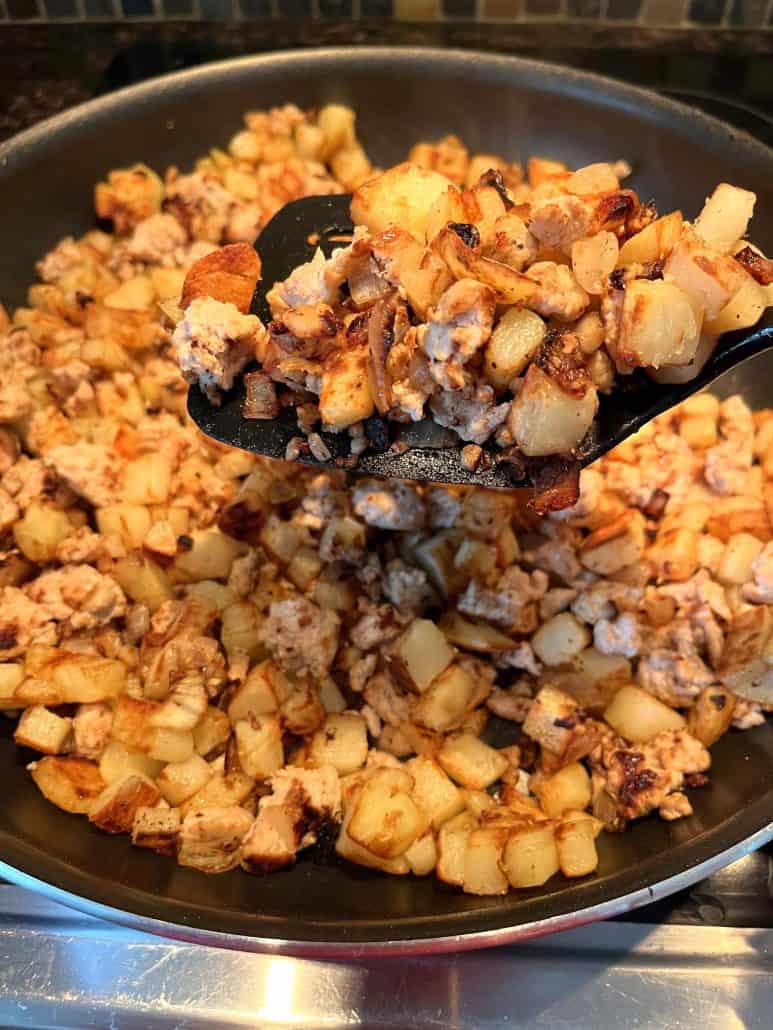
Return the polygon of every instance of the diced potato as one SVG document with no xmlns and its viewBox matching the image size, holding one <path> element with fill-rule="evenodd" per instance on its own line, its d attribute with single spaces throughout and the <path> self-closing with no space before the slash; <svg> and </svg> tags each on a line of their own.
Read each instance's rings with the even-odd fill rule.
<svg viewBox="0 0 773 1030">
<path fill-rule="evenodd" d="M 726 183 L 720 183 L 706 201 L 702 210 L 693 223 L 693 230 L 706 244 L 722 253 L 729 253 L 736 242 L 746 234 L 749 222 L 752 216 L 756 200 L 754 193 Z"/>
<path fill-rule="evenodd" d="M 167 764 L 157 777 L 156 782 L 165 800 L 173 806 L 178 806 L 198 792 L 203 788 L 212 775 L 212 770 L 206 761 L 199 755 L 194 753 L 189 758 L 182 762 Z"/>
<path fill-rule="evenodd" d="M 542 810 L 550 817 L 558 817 L 571 810 L 585 810 L 591 802 L 591 785 L 590 778 L 585 768 L 578 761 L 565 766 L 552 776 L 540 783 L 537 793 Z"/>
<path fill-rule="evenodd" d="M 503 850 L 508 840 L 509 832 L 507 828 L 490 826 L 472 830 L 466 840 L 464 853 L 463 888 L 466 893 L 478 895 L 495 895 L 507 893 L 509 885 L 501 866 Z"/>
<path fill-rule="evenodd" d="M 355 191 L 351 205 L 351 216 L 355 225 L 365 225 L 374 235 L 393 225 L 409 231 L 420 242 L 425 241 L 431 211 L 441 197 L 447 193 L 450 181 L 443 175 L 405 162 L 366 182 Z"/>
<path fill-rule="evenodd" d="M 444 261 L 457 280 L 473 279 L 492 290 L 498 304 L 509 305 L 524 303 L 536 293 L 538 288 L 536 282 L 514 268 L 491 258 L 483 256 L 476 250 L 466 244 L 455 231 L 446 227 L 432 240 L 432 251 Z"/>
<path fill-rule="evenodd" d="M 195 751 L 203 757 L 209 759 L 222 752 L 231 733 L 231 724 L 227 714 L 215 706 L 209 705 L 202 718 L 193 730 L 193 738 Z"/>
<path fill-rule="evenodd" d="M 418 876 L 424 876 L 434 871 L 437 860 L 437 849 L 433 833 L 427 833 L 412 843 L 404 853 L 404 858 L 408 863 L 412 874 Z"/>
<path fill-rule="evenodd" d="M 60 716 L 43 706 L 36 705 L 28 708 L 24 711 L 15 729 L 14 738 L 17 745 L 31 748 L 45 754 L 56 755 L 65 750 L 72 734 L 72 719 Z"/>
<path fill-rule="evenodd" d="M 213 580 L 204 580 L 200 582 L 192 584 L 187 588 L 186 595 L 202 599 L 207 604 L 217 609 L 220 614 L 227 608 L 238 600 L 236 594 L 225 585 Z"/>
<path fill-rule="evenodd" d="M 390 859 L 401 856 L 410 845 L 425 833 L 430 819 L 411 798 L 412 778 L 401 770 L 384 768 L 376 771 L 366 781 L 360 791 L 347 826 L 347 831 L 352 840 L 380 858 Z"/>
<path fill-rule="evenodd" d="M 109 740 L 99 760 L 99 771 L 106 785 L 123 779 L 132 774 L 139 774 L 154 779 L 162 769 L 162 763 L 137 750 L 130 750 L 117 740 Z"/>
<path fill-rule="evenodd" d="M 164 763 L 185 761 L 194 752 L 193 736 L 192 732 L 161 727 L 151 729 L 146 744 L 148 755 L 152 758 Z"/>
<path fill-rule="evenodd" d="M 240 806 L 248 809 L 252 809 L 251 799 L 255 789 L 255 781 L 240 770 L 227 773 L 216 771 L 210 766 L 212 774 L 201 789 L 185 801 L 181 806 L 183 814 L 193 810 L 200 810 L 212 807 L 221 807 Z"/>
<path fill-rule="evenodd" d="M 767 659 L 773 625 L 770 607 L 763 605 L 757 605 L 735 615 L 727 630 L 723 649 L 717 669 L 718 679 L 733 691 L 754 698 L 753 688 L 759 685 L 771 671 Z"/>
<path fill-rule="evenodd" d="M 690 296 L 674 282 L 662 280 L 640 280 L 629 283 L 626 288 L 621 312 L 619 334 L 615 345 L 617 365 L 631 367 L 645 366 L 657 369 L 663 366 L 685 366 L 694 358 L 700 337 L 702 322 L 702 310 Z"/>
<path fill-rule="evenodd" d="M 544 339 L 546 332 L 546 325 L 539 315 L 523 307 L 510 307 L 499 320 L 486 346 L 484 354 L 484 369 L 487 380 L 498 390 L 505 390 L 514 378 L 522 374 L 526 367 L 536 355 Z"/>
<path fill-rule="evenodd" d="M 137 810 L 142 807 L 153 807 L 161 800 L 161 795 L 155 783 L 148 778 L 138 774 L 130 774 L 125 778 L 108 785 L 94 801 L 89 810 L 89 820 L 102 830 L 109 833 L 130 833 Z"/>
<path fill-rule="evenodd" d="M 665 265 L 665 272 L 675 285 L 691 297 L 696 304 L 703 308 L 707 320 L 715 319 L 730 300 L 746 282 L 748 276 L 744 269 L 732 258 L 703 245 L 700 240 L 688 238 L 682 240 L 672 253 Z"/>
<path fill-rule="evenodd" d="M 325 720 L 327 713 L 320 700 L 316 686 L 308 679 L 295 681 L 288 696 L 282 705 L 280 714 L 282 724 L 285 730 L 298 736 L 307 736 L 317 730 Z"/>
<path fill-rule="evenodd" d="M 17 546 L 26 557 L 35 562 L 45 563 L 55 560 L 58 545 L 73 533 L 73 527 L 66 513 L 53 505 L 42 501 L 32 501 L 22 516 L 13 526 L 13 536 Z"/>
<path fill-rule="evenodd" d="M 752 566 L 764 547 L 764 543 L 749 533 L 738 533 L 730 537 L 720 560 L 717 572 L 717 578 L 721 583 L 729 585 L 741 585 L 753 579 Z"/>
<path fill-rule="evenodd" d="M 136 549 L 141 547 L 151 527 L 152 522 L 151 515 L 147 508 L 141 505 L 121 503 L 96 510 L 97 527 L 100 533 L 107 535 L 114 535 L 119 537 L 128 549 Z"/>
<path fill-rule="evenodd" d="M 122 497 L 126 503 L 141 505 L 163 504 L 168 500 L 171 488 L 172 472 L 172 465 L 168 456 L 162 452 L 152 452 L 141 456 L 127 463 L 124 473 Z"/>
<path fill-rule="evenodd" d="M 121 310 L 141 310 L 151 308 L 156 299 L 156 292 L 150 277 L 143 275 L 139 275 L 125 281 L 118 287 L 103 297 L 102 302 L 106 307 Z"/>
<path fill-rule="evenodd" d="M 227 709 L 229 719 L 234 723 L 246 719 L 251 715 L 257 716 L 276 712 L 284 701 L 289 690 L 289 682 L 272 660 L 265 660 L 251 670 L 244 682 L 239 685 L 233 693 Z"/>
<path fill-rule="evenodd" d="M 571 661 L 591 643 L 591 635 L 586 625 L 582 623 L 570 612 L 561 612 L 541 625 L 530 641 L 538 658 L 549 666 L 560 665 Z"/>
<path fill-rule="evenodd" d="M 502 863 L 510 885 L 515 888 L 527 888 L 541 886 L 559 870 L 560 865 L 554 826 L 547 824 L 513 830 L 504 848 Z"/>
<path fill-rule="evenodd" d="M 131 832 L 132 845 L 148 848 L 164 855 L 176 857 L 181 818 L 180 811 L 174 808 L 140 807 L 135 812 Z"/>
<path fill-rule="evenodd" d="M 453 661 L 455 651 L 449 644 L 443 631 L 431 620 L 416 618 L 395 642 L 385 656 L 392 674 L 402 685 L 421 694 L 428 689 L 430 685 Z"/>
<path fill-rule="evenodd" d="M 22 707 L 14 695 L 24 679 L 24 672 L 22 664 L 8 663 L 0 663 L 0 711 L 11 710 Z"/>
<path fill-rule="evenodd" d="M 481 790 L 475 790 L 465 789 L 461 791 L 465 807 L 478 819 L 482 814 L 495 808 L 497 804 L 493 796 L 485 791 Z"/>
<path fill-rule="evenodd" d="M 469 836 L 477 826 L 477 820 L 471 812 L 465 811 L 450 820 L 441 827 L 438 836 L 438 856 L 436 869 L 438 878 L 442 881 L 457 886 L 462 886 L 464 877 L 464 868 L 466 845 Z"/>
<path fill-rule="evenodd" d="M 126 684 L 126 667 L 122 661 L 104 658 L 98 655 L 71 652 L 61 648 L 31 647 L 28 651 L 24 669 L 31 679 L 52 685 L 52 698 L 49 704 L 84 703 L 108 700 L 120 694 Z M 25 697 L 25 687 L 31 682 L 28 680 L 17 688 L 17 697 Z"/>
<path fill-rule="evenodd" d="M 542 157 L 532 156 L 527 160 L 527 173 L 529 185 L 533 188 L 553 178 L 560 177 L 564 177 L 568 170 L 567 165 L 562 162 Z"/>
<path fill-rule="evenodd" d="M 643 556 L 646 539 L 644 518 L 641 513 L 635 510 L 627 510 L 621 516 L 587 536 L 580 546 L 579 560 L 584 567 L 597 575 L 606 576 L 613 574 L 637 562 Z"/>
<path fill-rule="evenodd" d="M 324 363 L 319 403 L 320 415 L 324 424 L 336 430 L 341 430 L 372 415 L 375 407 L 368 374 L 369 358 L 369 347 L 365 344 L 333 351 Z"/>
<path fill-rule="evenodd" d="M 175 560 L 174 566 L 177 571 L 192 581 L 204 579 L 227 579 L 234 560 L 246 552 L 246 545 L 223 533 L 211 529 L 193 531 L 190 535 L 191 545 L 190 549 L 179 553 Z"/>
<path fill-rule="evenodd" d="M 438 830 L 442 824 L 465 809 L 465 800 L 463 794 L 453 783 L 435 760 L 428 756 L 421 755 L 405 763 L 405 768 L 413 778 L 414 782 L 412 797 L 420 807 L 429 817 L 434 828 Z"/>
<path fill-rule="evenodd" d="M 682 582 L 688 580 L 698 570 L 699 564 L 697 549 L 698 536 L 692 531 L 683 527 L 660 533 L 648 553 L 648 557 L 652 563 L 658 582 Z"/>
<path fill-rule="evenodd" d="M 615 268 L 619 254 L 619 244 L 616 236 L 612 232 L 602 231 L 594 236 L 581 240 L 577 240 L 572 246 L 571 252 L 572 268 L 575 277 L 580 286 L 588 293 L 594 295 L 601 294 L 609 275 Z"/>
<path fill-rule="evenodd" d="M 323 563 L 317 551 L 310 547 L 303 547 L 291 559 L 286 572 L 287 577 L 299 590 L 306 591 L 313 581 L 317 578 L 323 567 Z"/>
<path fill-rule="evenodd" d="M 290 563 L 302 544 L 302 534 L 299 527 L 272 514 L 267 519 L 260 532 L 259 539 L 260 544 L 268 553 L 272 559 L 286 565 Z"/>
<path fill-rule="evenodd" d="M 680 714 L 663 703 L 644 689 L 633 685 L 626 685 L 619 690 L 604 713 L 604 719 L 614 730 L 627 740 L 636 743 L 646 742 L 662 732 L 679 730 L 686 728 L 686 721 Z"/>
<path fill-rule="evenodd" d="M 227 655 L 231 657 L 240 654 L 247 654 L 251 659 L 255 659 L 266 653 L 261 642 L 260 631 L 262 619 L 256 606 L 249 601 L 236 601 L 223 610 L 221 617 L 221 627 L 220 638 Z"/>
<path fill-rule="evenodd" d="M 370 247 L 377 262 L 388 270 L 390 277 L 398 280 L 411 307 L 421 318 L 425 318 L 430 307 L 436 305 L 445 291 L 453 282 L 453 277 L 447 265 L 434 251 L 428 250 L 409 233 L 396 228 L 392 228 L 370 239 Z"/>
<path fill-rule="evenodd" d="M 147 605 L 151 612 L 155 612 L 165 601 L 173 599 L 173 591 L 165 570 L 148 556 L 137 553 L 133 553 L 124 558 L 119 559 L 112 565 L 111 574 L 125 592 L 133 601 Z"/>
<path fill-rule="evenodd" d="M 438 625 L 450 642 L 464 649 L 490 654 L 512 650 L 516 642 L 510 637 L 486 623 L 473 621 L 463 617 L 458 612 L 449 610 L 443 614 Z"/>
<path fill-rule="evenodd" d="M 159 267 L 152 267 L 149 272 L 151 281 L 158 300 L 162 302 L 169 300 L 178 301 L 181 296 L 186 272 L 182 269 L 175 269 Z"/>
<path fill-rule="evenodd" d="M 435 236 L 451 222 L 464 223 L 468 217 L 461 191 L 454 185 L 447 183 L 446 192 L 438 196 L 428 213 L 426 229 L 426 240 L 429 244 Z"/>
<path fill-rule="evenodd" d="M 566 877 L 582 877 L 594 872 L 598 865 L 598 856 L 595 844 L 594 822 L 593 818 L 572 818 L 561 822 L 556 829 L 555 834 L 560 870 Z"/>
<path fill-rule="evenodd" d="M 437 754 L 437 761 L 449 776 L 464 787 L 475 789 L 484 789 L 500 778 L 509 765 L 506 757 L 471 734 L 465 733 L 454 736 L 447 737 Z"/>
<path fill-rule="evenodd" d="M 709 749 L 731 726 L 735 708 L 736 698 L 730 691 L 718 685 L 713 685 L 704 688 L 696 699 L 687 716 L 687 731 Z"/>
<path fill-rule="evenodd" d="M 327 713 L 341 713 L 346 709 L 347 703 L 344 696 L 333 679 L 329 676 L 323 678 L 320 683 L 319 694 L 319 699 Z"/>
<path fill-rule="evenodd" d="M 590 427 L 598 408 L 598 399 L 595 386 L 589 385 L 582 397 L 569 396 L 543 370 L 532 364 L 528 367 L 521 389 L 511 406 L 508 418 L 508 425 L 520 449 L 528 456 L 539 456 L 570 452 L 579 444 Z"/>
<path fill-rule="evenodd" d="M 535 740 L 544 748 L 559 755 L 564 755 L 572 734 L 573 718 L 577 714 L 578 705 L 572 696 L 550 685 L 546 685 L 541 688 L 531 705 L 522 727 L 525 735 Z"/>
<path fill-rule="evenodd" d="M 711 336 L 718 336 L 724 333 L 751 327 L 757 324 L 767 307 L 771 305 L 771 300 L 762 286 L 750 276 L 746 280 L 714 318 L 705 320 L 704 331 Z"/>
<path fill-rule="evenodd" d="M 46 799 L 65 811 L 75 814 L 88 814 L 92 805 L 105 788 L 105 783 L 95 762 L 85 759 L 73 757 L 46 757 L 29 765 L 32 778 Z"/>
<path fill-rule="evenodd" d="M 675 211 L 655 220 L 625 242 L 620 250 L 616 266 L 621 267 L 635 263 L 648 264 L 666 257 L 674 249 L 681 239 L 683 219 L 681 211 Z"/>
<path fill-rule="evenodd" d="M 456 594 L 466 586 L 465 577 L 455 565 L 454 560 L 459 544 L 459 537 L 454 531 L 435 533 L 418 544 L 413 551 L 413 559 L 426 573 L 430 582 L 444 599 Z"/>
<path fill-rule="evenodd" d="M 576 700 L 579 705 L 594 714 L 602 712 L 619 688 L 632 680 L 631 662 L 623 656 L 602 654 L 593 647 L 589 647 L 576 655 L 572 662 L 571 670 L 556 672 L 555 685 Z"/>
<path fill-rule="evenodd" d="M 239 760 L 242 770 L 248 775 L 260 781 L 267 779 L 284 765 L 284 755 L 281 726 L 278 718 L 270 715 L 263 715 L 240 721 L 235 724 L 234 730 Z"/>
<path fill-rule="evenodd" d="M 336 853 L 341 857 L 356 864 L 369 868 L 373 868 L 394 875 L 406 875 L 412 870 L 405 854 L 391 859 L 384 859 L 363 847 L 351 838 L 348 833 L 349 816 L 342 824 L 336 844 Z"/>
<path fill-rule="evenodd" d="M 368 749 L 366 723 L 359 714 L 344 713 L 338 714 L 328 714 L 323 726 L 312 737 L 310 748 L 310 757 L 316 766 L 331 765 L 343 776 L 355 771 L 364 765 Z"/>
<path fill-rule="evenodd" d="M 430 731 L 443 732 L 459 724 L 470 709 L 478 693 L 478 687 L 474 679 L 466 669 L 458 665 L 450 665 L 430 686 L 420 698 L 413 710 L 413 720 Z"/>
</svg>

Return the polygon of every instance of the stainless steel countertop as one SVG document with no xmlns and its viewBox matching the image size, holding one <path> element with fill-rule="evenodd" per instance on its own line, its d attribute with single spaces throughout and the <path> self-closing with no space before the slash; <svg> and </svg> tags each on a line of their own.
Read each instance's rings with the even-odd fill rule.
<svg viewBox="0 0 773 1030">
<path fill-rule="evenodd" d="M 345 963 L 323 962 L 238 953 L 164 940 L 121 928 L 59 906 L 13 886 L 0 886 L 0 1025 L 17 1027 L 182 1028 L 221 1027 L 301 1028 L 308 1030 L 363 1026 L 381 1030 L 427 1028 L 571 1027 L 575 1030 L 644 1027 L 720 1030 L 770 1027 L 773 1006 L 773 929 L 616 921 L 584 927 L 520 946 L 455 956 Z M 767 922 L 772 904 L 763 891 L 758 904 Z M 749 855 L 746 869 L 757 877 L 761 864 Z"/>
</svg>

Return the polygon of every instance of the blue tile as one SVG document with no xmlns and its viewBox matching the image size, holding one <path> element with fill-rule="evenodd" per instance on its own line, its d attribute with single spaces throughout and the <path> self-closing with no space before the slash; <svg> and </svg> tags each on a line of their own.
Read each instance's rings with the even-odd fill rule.
<svg viewBox="0 0 773 1030">
<path fill-rule="evenodd" d="M 75 0 L 44 0 L 44 8 L 48 18 L 54 20 L 75 18 L 79 14 Z"/>
<path fill-rule="evenodd" d="M 719 24 L 722 20 L 726 6 L 726 0 L 691 0 L 688 12 L 688 17 L 690 21 L 697 22 L 703 24 Z"/>
<path fill-rule="evenodd" d="M 200 0 L 200 9 L 202 19 L 209 20 L 226 20 L 233 17 L 233 5 L 232 0 Z"/>
<path fill-rule="evenodd" d="M 153 16 L 153 7 L 152 0 L 121 0 L 124 15 L 129 18 L 143 18 Z"/>
<path fill-rule="evenodd" d="M 94 18 L 110 18 L 114 17 L 114 8 L 112 0 L 84 0 L 84 10 L 87 17 Z"/>
<path fill-rule="evenodd" d="M 25 20 L 39 17 L 39 12 L 37 4 L 34 0 L 6 0 L 8 14 L 11 19 Z"/>
<path fill-rule="evenodd" d="M 642 4 L 641 0 L 608 0 L 607 6 L 606 17 L 611 20 L 634 21 L 639 17 Z"/>
<path fill-rule="evenodd" d="M 251 18 L 270 17 L 272 12 L 270 0 L 240 0 L 241 11 L 244 18 Z"/>
<path fill-rule="evenodd" d="M 449 18 L 468 19 L 474 19 L 476 11 L 475 0 L 442 0 L 441 8 L 444 14 Z"/>
</svg>

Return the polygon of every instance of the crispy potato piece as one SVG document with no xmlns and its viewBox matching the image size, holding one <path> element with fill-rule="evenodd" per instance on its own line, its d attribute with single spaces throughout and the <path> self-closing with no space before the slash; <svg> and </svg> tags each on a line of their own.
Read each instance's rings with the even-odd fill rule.
<svg viewBox="0 0 773 1030">
<path fill-rule="evenodd" d="M 525 888 L 541 886 L 559 870 L 560 863 L 554 827 L 549 824 L 514 829 L 510 834 L 503 852 L 503 866 L 510 885 L 516 888 Z"/>
<path fill-rule="evenodd" d="M 384 859 L 398 858 L 419 838 L 427 831 L 430 817 L 410 798 L 413 787 L 412 777 L 401 769 L 384 769 L 375 771 L 366 781 L 360 791 L 347 826 L 347 832 L 351 839 L 378 857 Z"/>
<path fill-rule="evenodd" d="M 469 811 L 465 811 L 446 822 L 441 828 L 438 835 L 438 857 L 436 870 L 438 878 L 442 881 L 455 886 L 462 886 L 464 879 L 464 868 L 466 845 L 469 836 L 477 827 L 477 818 Z"/>
<path fill-rule="evenodd" d="M 142 807 L 153 807 L 161 800 L 161 795 L 155 783 L 148 778 L 137 774 L 132 774 L 107 786 L 95 800 L 89 810 L 89 821 L 107 833 L 130 833 L 137 810 Z"/>
<path fill-rule="evenodd" d="M 192 301 L 200 297 L 210 297 L 224 303 L 232 303 L 243 314 L 249 313 L 255 288 L 261 276 L 261 260 L 252 245 L 245 243 L 235 243 L 220 248 L 194 262 L 187 272 L 183 286 L 180 306 L 184 311 Z"/>
<path fill-rule="evenodd" d="M 327 716 L 322 727 L 315 732 L 311 740 L 310 757 L 315 765 L 333 765 L 341 775 L 346 775 L 355 771 L 364 765 L 368 750 L 366 722 L 360 715 L 351 713 L 333 714 Z"/>
<path fill-rule="evenodd" d="M 425 241 L 431 213 L 438 200 L 448 191 L 449 180 L 441 174 L 405 162 L 360 185 L 354 194 L 351 205 L 351 216 L 355 225 L 364 225 L 373 233 L 379 233 L 391 226 L 397 226 L 410 232 L 420 242 Z"/>
<path fill-rule="evenodd" d="M 413 718 L 415 722 L 429 730 L 441 733 L 459 725 L 469 711 L 486 696 L 479 694 L 478 684 L 466 669 L 459 665 L 453 664 L 437 677 L 420 698 L 413 711 Z"/>
<path fill-rule="evenodd" d="M 464 852 L 462 882 L 465 893 L 480 895 L 497 895 L 507 893 L 509 885 L 507 877 L 500 866 L 504 848 L 508 840 L 510 831 L 507 827 L 488 826 L 472 830 L 466 839 Z"/>
<path fill-rule="evenodd" d="M 635 743 L 646 742 L 664 731 L 677 731 L 686 727 L 686 721 L 682 715 L 659 700 L 647 691 L 634 685 L 626 685 L 619 690 L 604 713 L 604 719 L 614 730 L 627 740 Z"/>
<path fill-rule="evenodd" d="M 617 261 L 617 268 L 636 263 L 648 264 L 664 258 L 677 246 L 682 234 L 683 217 L 681 211 L 674 211 L 652 222 L 639 232 L 627 240 L 621 247 Z"/>
<path fill-rule="evenodd" d="M 538 284 L 508 265 L 480 255 L 470 247 L 450 227 L 440 231 L 431 243 L 432 249 L 446 264 L 458 280 L 472 278 L 492 289 L 499 304 L 521 304 L 529 300 L 538 290 Z"/>
<path fill-rule="evenodd" d="M 96 763 L 90 760 L 74 757 L 47 757 L 32 763 L 28 767 L 34 781 L 46 799 L 65 811 L 75 814 L 88 814 L 93 804 L 105 788 L 105 782 Z"/>
<path fill-rule="evenodd" d="M 712 685 L 704 688 L 695 700 L 694 705 L 690 708 L 687 719 L 687 731 L 706 747 L 710 748 L 731 726 L 735 708 L 736 698 L 730 691 L 718 685 Z"/>
<path fill-rule="evenodd" d="M 467 650 L 490 654 L 512 650 L 515 645 L 515 641 L 487 623 L 473 621 L 461 616 L 457 611 L 446 611 L 441 618 L 438 625 L 450 643 Z"/>
<path fill-rule="evenodd" d="M 324 362 L 319 407 L 323 423 L 335 429 L 343 429 L 371 416 L 375 409 L 375 402 L 370 388 L 369 369 L 370 354 L 368 344 L 364 343 L 347 349 L 341 348 L 334 351 Z"/>
<path fill-rule="evenodd" d="M 591 783 L 587 771 L 578 761 L 565 766 L 548 779 L 541 781 L 536 792 L 542 809 L 548 817 L 558 817 L 571 810 L 584 810 L 591 803 Z"/>
<path fill-rule="evenodd" d="M 384 657 L 394 678 L 406 688 L 419 693 L 425 692 L 436 678 L 448 667 L 453 660 L 455 653 L 453 648 L 449 646 L 446 633 L 431 620 L 416 618 L 397 639 Z"/>
<path fill-rule="evenodd" d="M 135 812 L 131 832 L 132 845 L 148 848 L 169 857 L 176 857 L 181 819 L 180 811 L 174 808 L 140 807 Z"/>
<path fill-rule="evenodd" d="M 157 785 L 166 801 L 173 806 L 178 806 L 202 790 L 212 775 L 212 769 L 202 757 L 194 753 L 186 761 L 175 763 L 168 763 L 157 777 Z"/>
<path fill-rule="evenodd" d="M 438 829 L 449 819 L 465 809 L 465 798 L 463 794 L 449 778 L 438 763 L 432 757 L 420 755 L 405 764 L 405 768 L 413 778 L 414 782 L 412 796 L 419 806 L 429 817 L 434 828 Z"/>
<path fill-rule="evenodd" d="M 550 685 L 545 685 L 540 690 L 533 701 L 523 725 L 523 731 L 525 735 L 537 741 L 542 747 L 560 755 L 564 754 L 572 736 L 572 730 L 579 706 L 572 696 Z"/>
<path fill-rule="evenodd" d="M 582 877 L 594 872 L 598 865 L 598 855 L 596 849 L 594 819 L 577 817 L 563 820 L 555 830 L 555 839 L 561 872 L 568 877 Z"/>
<path fill-rule="evenodd" d="M 437 759 L 442 768 L 457 782 L 465 787 L 473 789 L 484 789 L 500 778 L 509 765 L 508 760 L 502 753 L 484 743 L 470 733 L 463 733 L 458 735 L 446 738 L 437 755 Z"/>
</svg>

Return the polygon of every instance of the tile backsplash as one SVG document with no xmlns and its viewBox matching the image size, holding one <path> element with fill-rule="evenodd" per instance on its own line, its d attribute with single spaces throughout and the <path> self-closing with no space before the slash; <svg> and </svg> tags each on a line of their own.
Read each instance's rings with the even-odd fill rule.
<svg viewBox="0 0 773 1030">
<path fill-rule="evenodd" d="M 639 25 L 650 28 L 773 29 L 773 0 L 0 0 L 0 22 L 161 20 L 190 19 L 215 21 L 249 19 L 332 19 L 357 20 L 385 18 L 409 22 L 457 21 L 543 23 L 552 21 L 594 23 L 606 26 Z"/>
</svg>

